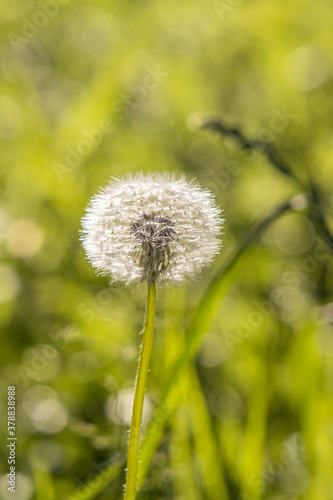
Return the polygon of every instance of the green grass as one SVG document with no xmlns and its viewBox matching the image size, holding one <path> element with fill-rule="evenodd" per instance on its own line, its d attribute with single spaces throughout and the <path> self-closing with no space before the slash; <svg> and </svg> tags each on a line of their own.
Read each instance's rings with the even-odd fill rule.
<svg viewBox="0 0 333 500">
<path fill-rule="evenodd" d="M 202 186 L 211 189 L 226 217 L 222 252 L 196 283 L 158 290 L 156 324 L 146 394 L 149 405 L 142 436 L 138 500 L 330 500 L 332 495 L 332 284 L 332 78 L 331 3 L 327 0 L 313 7 L 299 0 L 282 7 L 277 1 L 231 2 L 223 17 L 215 2 L 128 2 L 111 5 L 103 0 L 91 5 L 73 1 L 61 4 L 23 45 L 10 46 L 9 33 L 19 36 L 43 7 L 32 2 L 3 6 L 1 40 L 3 75 L 0 95 L 1 183 L 0 226 L 2 257 L 0 272 L 0 372 L 2 437 L 7 438 L 6 407 L 7 385 L 17 385 L 17 467 L 27 500 L 80 499 L 122 499 L 128 438 L 128 394 L 133 391 L 145 305 L 145 287 L 112 288 L 105 277 L 96 276 L 86 259 L 79 240 L 80 221 L 89 198 L 112 177 L 139 171 L 178 171 L 197 178 Z M 0 447 L 0 498 L 9 499 L 4 477 L 8 470 L 6 446 Z M 206 126 L 193 127 L 193 113 L 200 113 Z M 267 136 L 275 146 L 262 145 Z"/>
</svg>

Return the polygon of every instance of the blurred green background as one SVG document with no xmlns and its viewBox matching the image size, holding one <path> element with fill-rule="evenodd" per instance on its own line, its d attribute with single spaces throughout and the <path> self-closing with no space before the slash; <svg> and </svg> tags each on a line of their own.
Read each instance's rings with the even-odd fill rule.
<svg viewBox="0 0 333 500">
<path fill-rule="evenodd" d="M 285 212 L 260 233 L 230 272 L 225 287 L 205 321 L 205 330 L 191 363 L 184 367 L 172 393 L 172 409 L 168 414 L 138 500 L 260 500 L 333 499 L 333 341 L 332 262 L 328 229 L 332 225 L 333 83 L 332 3 L 328 0 L 315 3 L 298 0 L 282 4 L 276 0 L 172 1 L 79 2 L 68 0 L 2 2 L 0 111 L 1 167 L 0 227 L 2 259 L 0 268 L 1 450 L 0 498 L 13 498 L 7 490 L 7 385 L 17 385 L 17 500 L 48 500 L 92 497 L 84 485 L 108 464 L 125 460 L 132 393 L 137 364 L 145 302 L 145 288 L 109 288 L 108 279 L 96 276 L 79 243 L 80 221 L 89 198 L 112 177 L 137 171 L 178 171 L 197 177 L 202 186 L 211 189 L 226 216 L 224 247 L 213 268 L 205 272 L 199 281 L 176 289 L 159 289 L 155 337 L 146 399 L 145 422 L 149 422 L 186 340 L 191 317 L 215 273 L 243 244 L 242 234 L 292 196 L 294 210 Z M 259 151 L 240 150 L 234 140 L 197 127 L 203 117 L 220 119 L 259 141 L 273 141 L 291 166 L 293 175 L 287 176 L 275 169 Z M 124 474 L 120 473 L 96 499 L 121 499 Z M 309 201 L 301 194 L 316 186 Z"/>
</svg>

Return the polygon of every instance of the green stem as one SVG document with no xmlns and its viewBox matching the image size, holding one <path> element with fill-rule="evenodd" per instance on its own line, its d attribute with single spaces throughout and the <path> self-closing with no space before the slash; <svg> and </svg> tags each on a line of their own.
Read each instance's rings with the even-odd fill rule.
<svg viewBox="0 0 333 500">
<path fill-rule="evenodd" d="M 147 304 L 142 344 L 139 364 L 136 377 L 134 398 L 129 438 L 128 447 L 127 476 L 125 495 L 125 500 L 135 500 L 137 483 L 138 462 L 140 430 L 142 417 L 145 389 L 153 338 L 155 312 L 156 304 L 156 284 L 149 281 L 147 293 Z"/>
</svg>

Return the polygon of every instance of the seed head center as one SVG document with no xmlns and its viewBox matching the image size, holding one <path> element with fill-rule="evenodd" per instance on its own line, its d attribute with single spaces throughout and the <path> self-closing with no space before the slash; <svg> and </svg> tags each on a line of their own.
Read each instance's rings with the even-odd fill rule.
<svg viewBox="0 0 333 500">
<path fill-rule="evenodd" d="M 168 266 L 171 254 L 170 247 L 170 243 L 175 239 L 176 235 L 175 224 L 166 216 L 154 212 L 148 213 L 144 212 L 141 217 L 132 223 L 130 230 L 139 244 L 139 250 L 138 263 L 143 271 L 142 279 L 145 280 L 155 281 L 161 272 L 166 270 Z"/>
</svg>

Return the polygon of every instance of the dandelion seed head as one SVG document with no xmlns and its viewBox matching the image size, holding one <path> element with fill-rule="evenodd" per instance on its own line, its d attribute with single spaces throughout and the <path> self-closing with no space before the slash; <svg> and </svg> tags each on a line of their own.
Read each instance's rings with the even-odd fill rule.
<svg viewBox="0 0 333 500">
<path fill-rule="evenodd" d="M 93 197 L 82 220 L 82 244 L 90 261 L 99 273 L 109 275 L 112 281 L 128 284 L 139 282 L 152 281 L 169 284 L 175 284 L 196 276 L 213 261 L 221 246 L 222 211 L 217 207 L 210 191 L 200 188 L 194 180 L 188 180 L 183 176 L 156 173 L 131 175 L 121 179 L 112 179 L 106 187 Z"/>
</svg>

